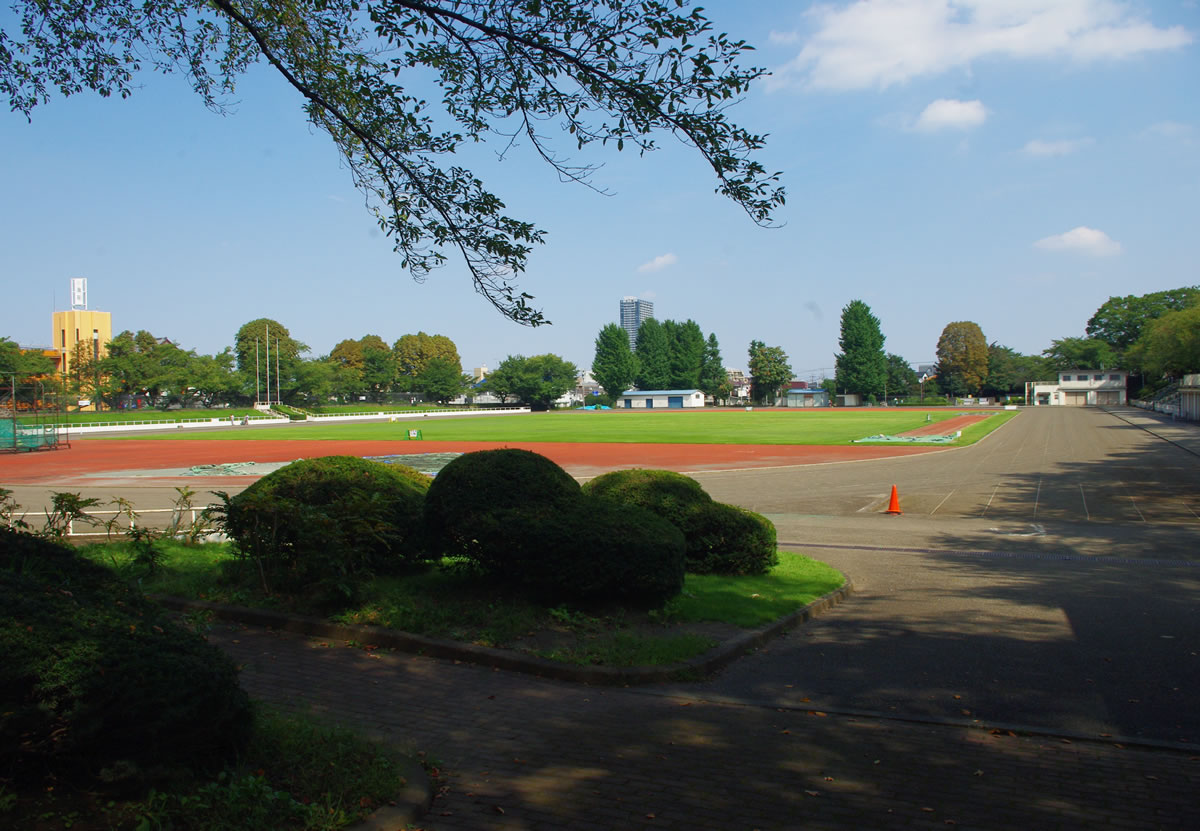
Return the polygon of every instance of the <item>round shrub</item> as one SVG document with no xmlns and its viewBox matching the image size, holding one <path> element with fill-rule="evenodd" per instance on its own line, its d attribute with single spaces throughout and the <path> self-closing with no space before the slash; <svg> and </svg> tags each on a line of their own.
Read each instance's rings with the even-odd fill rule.
<svg viewBox="0 0 1200 831">
<path fill-rule="evenodd" d="M 757 513 L 724 503 L 713 502 L 700 508 L 690 515 L 687 531 L 687 571 L 698 574 L 749 575 L 767 573 L 778 561 L 776 528 L 767 518 Z"/>
<path fill-rule="evenodd" d="M 590 496 L 650 510 L 684 531 L 688 516 L 700 506 L 712 503 L 712 499 L 694 479 L 673 471 L 644 469 L 629 469 L 609 472 L 593 479 L 583 485 L 584 493 Z"/>
<path fill-rule="evenodd" d="M 171 621 L 166 612 L 102 567 L 77 557 L 72 548 L 0 527 L 0 717 L 0 778 L 38 777 L 48 774 L 80 781 L 136 782 L 171 768 L 212 769 L 233 758 L 246 743 L 251 727 L 250 701 L 238 685 L 236 666 L 227 655 Z"/>
<path fill-rule="evenodd" d="M 548 458 L 526 450 L 505 448 L 468 453 L 454 459 L 439 472 L 430 487 L 425 500 L 424 515 L 430 545 L 440 553 L 470 556 L 488 568 L 487 557 L 493 547 L 481 548 L 481 521 L 495 513 L 515 509 L 544 510 L 551 511 L 573 505 L 580 497 L 580 486 L 560 467 Z"/>
<path fill-rule="evenodd" d="M 348 456 L 332 456 L 296 461 L 264 477 L 227 502 L 224 527 L 243 555 L 256 558 L 276 588 L 308 590 L 335 587 L 348 594 L 350 582 L 377 574 L 394 573 L 423 559 L 421 536 L 423 503 L 430 479 L 412 469 Z"/>
<path fill-rule="evenodd" d="M 681 591 L 684 579 L 685 547 L 683 535 L 671 523 L 644 509 L 609 502 L 578 499 L 558 506 L 545 504 L 503 508 L 480 517 L 477 524 L 478 538 L 469 555 L 499 581 L 520 587 L 537 598 L 556 603 L 566 600 L 605 602 L 613 601 L 649 608 L 658 606 Z"/>
</svg>

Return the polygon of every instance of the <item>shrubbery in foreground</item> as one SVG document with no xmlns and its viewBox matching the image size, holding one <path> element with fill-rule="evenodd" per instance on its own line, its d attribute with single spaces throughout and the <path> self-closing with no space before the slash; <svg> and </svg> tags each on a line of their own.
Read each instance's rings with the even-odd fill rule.
<svg viewBox="0 0 1200 831">
<path fill-rule="evenodd" d="M 648 510 L 669 521 L 680 530 L 686 540 L 686 570 L 698 574 L 744 575 L 764 574 L 778 562 L 776 530 L 773 524 L 761 515 L 735 506 L 714 502 L 696 481 L 682 474 L 665 470 L 632 469 L 615 471 L 599 476 L 585 484 L 582 489 L 589 497 L 621 506 Z"/>
<path fill-rule="evenodd" d="M 251 721 L 250 702 L 238 685 L 236 667 L 224 653 L 173 623 L 164 611 L 102 567 L 78 558 L 72 548 L 0 527 L 0 721 L 0 770 L 7 777 L 55 775 L 79 781 L 140 782 L 158 777 L 173 768 L 217 769 L 247 742 Z"/>
<path fill-rule="evenodd" d="M 412 469 L 348 456 L 334 456 L 296 461 L 264 477 L 226 502 L 223 526 L 243 556 L 253 559 L 261 572 L 265 588 L 331 595 L 352 593 L 355 582 L 376 574 L 395 574 L 422 561 L 422 511 L 429 478 Z"/>
</svg>

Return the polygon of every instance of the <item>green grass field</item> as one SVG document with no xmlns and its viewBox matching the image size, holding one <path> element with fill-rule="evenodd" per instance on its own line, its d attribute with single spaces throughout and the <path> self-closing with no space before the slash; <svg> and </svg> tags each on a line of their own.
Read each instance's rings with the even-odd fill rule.
<svg viewBox="0 0 1200 831">
<path fill-rule="evenodd" d="M 408 429 L 420 429 L 425 440 L 438 441 L 551 442 L 578 443 L 775 444 L 840 445 L 875 434 L 896 434 L 925 425 L 927 417 L 934 423 L 954 417 L 958 411 L 928 411 L 895 408 L 864 411 L 808 410 L 804 411 L 720 410 L 715 411 L 634 413 L 617 411 L 570 411 L 468 418 L 422 419 L 349 424 L 299 423 L 266 431 L 260 429 L 201 434 L 137 435 L 137 439 L 186 440 L 236 439 L 245 440 L 403 440 Z M 993 413 L 989 418 L 965 431 L 960 445 L 974 442 L 1015 415 L 1016 411 Z"/>
</svg>

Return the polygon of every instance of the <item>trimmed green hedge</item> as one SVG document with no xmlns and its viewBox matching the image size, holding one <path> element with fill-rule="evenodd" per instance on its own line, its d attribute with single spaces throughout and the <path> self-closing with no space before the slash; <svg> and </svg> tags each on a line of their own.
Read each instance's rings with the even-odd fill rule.
<svg viewBox="0 0 1200 831">
<path fill-rule="evenodd" d="M 594 497 L 647 509 L 668 520 L 681 529 L 685 528 L 690 515 L 701 506 L 713 503 L 712 499 L 696 480 L 674 471 L 645 469 L 614 470 L 586 482 L 582 488 L 585 494 Z"/>
<path fill-rule="evenodd" d="M 533 512 L 570 507 L 580 498 L 580 487 L 564 470 L 548 458 L 526 450 L 505 448 L 468 453 L 455 458 L 440 471 L 430 487 L 425 499 L 424 516 L 430 544 L 436 553 L 467 556 L 485 562 L 491 549 L 484 547 L 479 525 L 492 514 L 517 509 Z"/>
<path fill-rule="evenodd" d="M 236 667 L 228 656 L 174 623 L 166 612 L 102 567 L 77 557 L 72 548 L 0 527 L 0 721 L 0 778 L 39 779 L 49 774 L 73 781 L 141 784 L 181 767 L 198 771 L 217 768 L 235 756 L 249 738 L 251 715 L 249 700 L 238 684 Z"/>
<path fill-rule="evenodd" d="M 682 474 L 666 470 L 633 469 L 609 472 L 590 481 L 583 486 L 584 493 L 596 500 L 631 508 L 648 510 L 669 521 L 682 532 L 686 542 L 686 568 L 690 573 L 738 575 L 767 573 L 777 562 L 776 530 L 771 522 L 761 515 L 727 504 L 714 502 L 698 482 Z"/>
<path fill-rule="evenodd" d="M 347 456 L 331 456 L 297 461 L 265 477 L 227 501 L 223 526 L 243 556 L 252 559 L 261 567 L 269 588 L 328 594 L 331 601 L 340 596 L 352 597 L 358 580 L 377 574 L 396 573 L 424 562 L 421 514 L 430 479 L 414 469 Z"/>
<path fill-rule="evenodd" d="M 778 563 L 777 534 L 775 526 L 765 516 L 730 504 L 713 502 L 700 508 L 690 516 L 687 532 L 688 550 L 687 570 L 699 574 L 744 575 L 765 574 Z"/>
</svg>

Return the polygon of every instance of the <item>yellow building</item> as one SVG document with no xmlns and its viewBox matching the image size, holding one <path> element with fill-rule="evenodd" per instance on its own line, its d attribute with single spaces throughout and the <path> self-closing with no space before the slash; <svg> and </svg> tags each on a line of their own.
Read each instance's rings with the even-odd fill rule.
<svg viewBox="0 0 1200 831">
<path fill-rule="evenodd" d="M 72 308 L 65 311 L 55 311 L 52 316 L 52 344 L 56 355 L 57 365 L 56 370 L 61 374 L 68 374 L 77 345 L 84 342 L 94 358 L 101 358 L 107 354 L 107 345 L 112 339 L 112 329 L 111 312 L 87 310 L 86 278 L 73 278 L 71 282 L 71 294 Z"/>
</svg>

